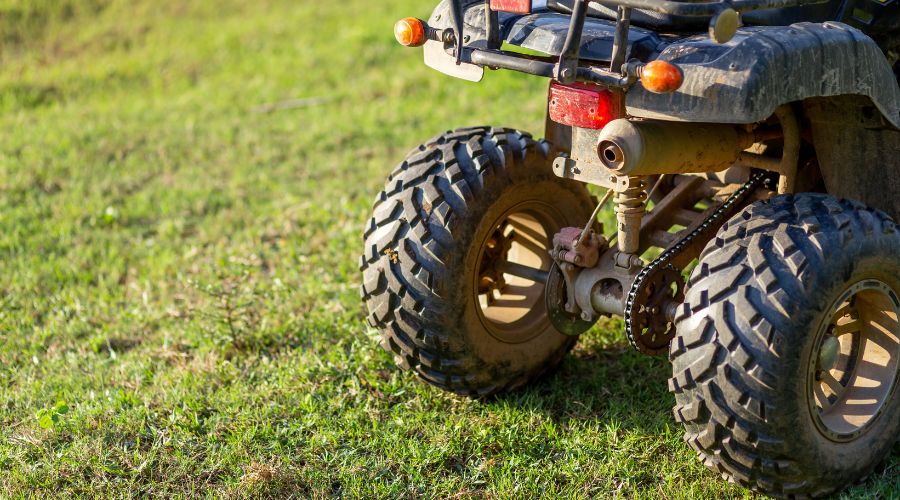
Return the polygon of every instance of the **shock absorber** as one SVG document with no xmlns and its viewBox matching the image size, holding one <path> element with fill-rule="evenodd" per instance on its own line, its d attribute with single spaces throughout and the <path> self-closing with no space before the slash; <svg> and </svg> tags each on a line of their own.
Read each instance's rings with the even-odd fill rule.
<svg viewBox="0 0 900 500">
<path fill-rule="evenodd" d="M 647 183 L 643 177 L 628 177 L 626 189 L 617 192 L 615 199 L 618 228 L 618 245 L 620 253 L 631 255 L 635 254 L 639 251 L 641 221 L 646 212 L 647 195 L 646 191 Z"/>
</svg>

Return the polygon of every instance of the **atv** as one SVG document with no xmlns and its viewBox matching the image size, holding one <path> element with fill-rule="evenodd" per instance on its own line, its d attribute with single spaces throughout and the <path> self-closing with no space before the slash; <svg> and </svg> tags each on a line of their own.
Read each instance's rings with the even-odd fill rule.
<svg viewBox="0 0 900 500">
<path fill-rule="evenodd" d="M 423 143 L 390 173 L 365 230 L 362 294 L 369 320 L 399 364 L 433 385 L 460 394 L 483 397 L 521 387 L 557 366 L 582 334 L 604 316 L 622 316 L 625 336 L 636 350 L 651 355 L 668 355 L 674 371 L 668 387 L 675 397 L 674 418 L 685 426 L 685 439 L 710 469 L 745 487 L 782 498 L 828 495 L 864 477 L 890 453 L 900 434 L 900 231 L 895 221 L 900 214 L 900 0 L 545 0 L 443 0 L 427 21 L 409 17 L 397 23 L 394 34 L 402 45 L 423 48 L 426 65 L 449 75 L 477 83 L 487 70 L 511 70 L 549 79 L 545 140 L 506 128 L 478 127 L 449 131 Z M 596 217 L 610 203 L 615 211 L 616 229 L 606 232 Z M 606 194 L 596 201 L 587 186 Z"/>
</svg>

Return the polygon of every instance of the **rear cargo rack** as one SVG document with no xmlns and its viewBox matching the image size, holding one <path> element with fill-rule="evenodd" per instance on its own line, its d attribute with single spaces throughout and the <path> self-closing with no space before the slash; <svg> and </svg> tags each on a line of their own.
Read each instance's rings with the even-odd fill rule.
<svg viewBox="0 0 900 500">
<path fill-rule="evenodd" d="M 491 9 L 489 0 L 484 1 L 487 39 L 487 48 L 466 47 L 460 41 L 464 40 L 464 0 L 451 0 L 451 29 L 441 33 L 435 33 L 436 40 L 452 46 L 458 63 L 468 63 L 498 69 L 506 69 L 554 79 L 564 84 L 570 84 L 577 81 L 600 84 L 609 88 L 625 90 L 639 78 L 642 65 L 625 61 L 632 9 L 636 9 L 676 16 L 703 18 L 710 18 L 710 34 L 713 35 L 717 18 L 724 13 L 734 15 L 751 11 L 804 6 L 824 3 L 829 0 L 726 0 L 707 2 L 686 2 L 665 0 L 574 0 L 568 32 L 559 58 L 538 57 L 501 50 L 499 14 Z M 614 40 L 609 66 L 605 68 L 594 65 L 582 65 L 579 57 L 585 20 L 588 16 L 590 3 L 602 4 L 607 7 L 616 6 L 617 14 Z"/>
</svg>

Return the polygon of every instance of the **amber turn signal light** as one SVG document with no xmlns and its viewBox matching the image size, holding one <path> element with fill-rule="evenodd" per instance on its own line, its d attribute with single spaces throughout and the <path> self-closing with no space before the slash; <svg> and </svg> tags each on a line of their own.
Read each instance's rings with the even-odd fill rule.
<svg viewBox="0 0 900 500">
<path fill-rule="evenodd" d="M 409 47 L 418 47 L 424 45 L 426 41 L 426 36 L 425 25 L 421 20 L 414 18 L 406 18 L 400 20 L 395 24 L 394 31 L 395 38 L 401 45 Z"/>
<path fill-rule="evenodd" d="M 681 87 L 684 77 L 682 72 L 678 67 L 671 63 L 660 60 L 656 60 L 647 64 L 642 68 L 640 78 L 642 84 L 645 89 L 651 92 L 658 93 L 668 93 L 676 91 Z"/>
</svg>

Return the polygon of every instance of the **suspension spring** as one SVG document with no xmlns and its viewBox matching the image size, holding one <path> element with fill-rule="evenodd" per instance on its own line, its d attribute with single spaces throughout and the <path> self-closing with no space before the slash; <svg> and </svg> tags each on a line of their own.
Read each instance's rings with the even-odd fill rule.
<svg viewBox="0 0 900 500">
<path fill-rule="evenodd" d="M 628 183 L 629 187 L 623 191 L 617 192 L 615 199 L 618 228 L 618 241 L 619 251 L 625 254 L 635 254 L 639 251 L 640 239 L 640 229 L 642 218 L 646 214 L 647 202 L 647 183 L 644 177 L 628 177 Z"/>
</svg>

